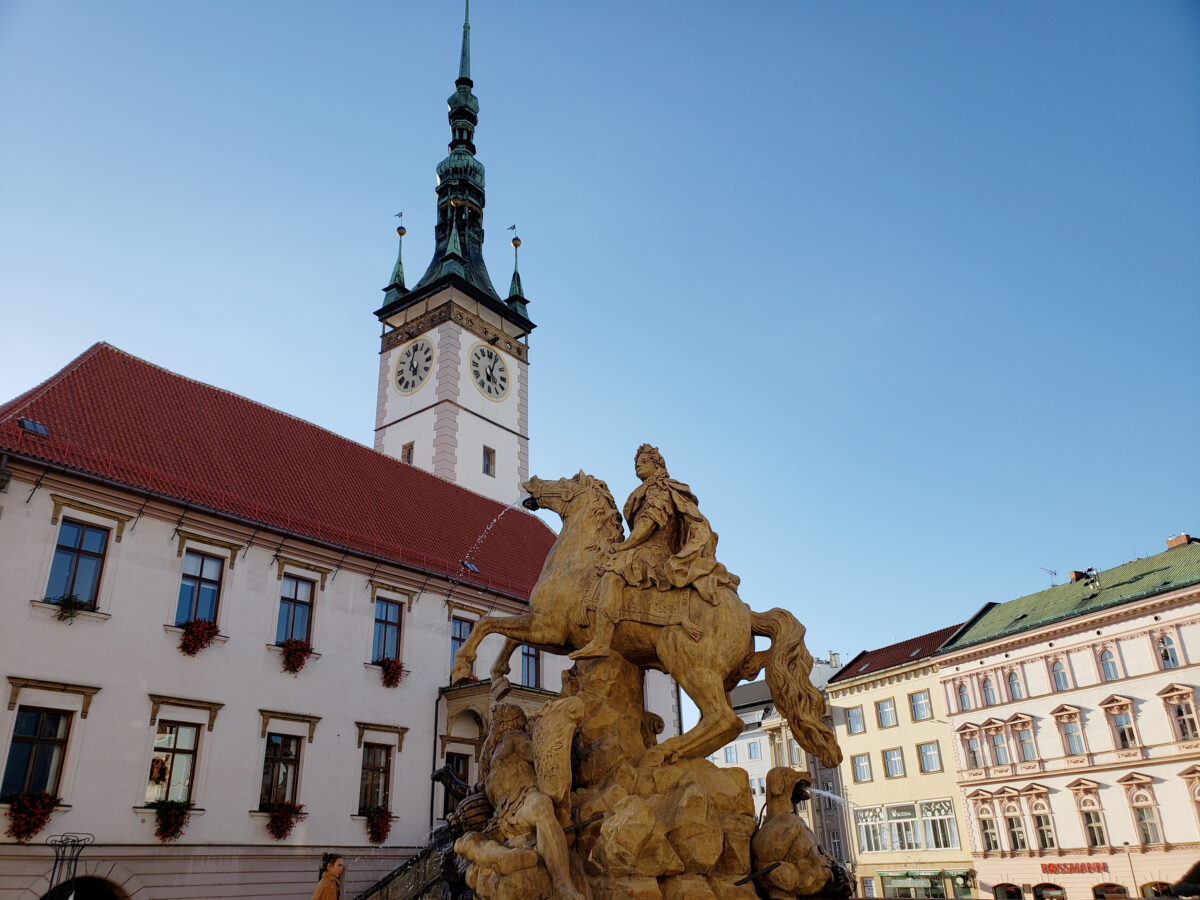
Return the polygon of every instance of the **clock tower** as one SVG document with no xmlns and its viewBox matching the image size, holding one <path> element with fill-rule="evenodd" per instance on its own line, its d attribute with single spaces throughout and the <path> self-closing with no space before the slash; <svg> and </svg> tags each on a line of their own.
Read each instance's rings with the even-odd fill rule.
<svg viewBox="0 0 1200 900">
<path fill-rule="evenodd" d="M 448 156 L 437 165 L 437 218 L 433 259 L 414 288 L 405 287 L 402 261 L 399 255 L 381 308 L 375 313 L 383 325 L 374 449 L 507 504 L 519 498 L 521 483 L 528 478 L 528 335 L 534 329 L 515 267 L 508 297 L 502 300 L 491 282 L 482 254 L 485 195 L 484 167 L 475 157 L 474 133 L 480 111 L 470 75 L 469 4 L 467 0 L 459 74 L 448 102 L 451 137 Z M 402 243 L 405 229 L 396 229 Z"/>
</svg>

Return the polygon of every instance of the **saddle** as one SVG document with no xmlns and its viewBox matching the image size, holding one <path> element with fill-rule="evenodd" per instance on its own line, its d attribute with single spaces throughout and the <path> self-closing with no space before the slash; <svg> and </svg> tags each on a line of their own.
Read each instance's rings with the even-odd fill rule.
<svg viewBox="0 0 1200 900">
<path fill-rule="evenodd" d="M 657 626 L 681 625 L 692 640 L 698 641 L 704 632 L 691 617 L 691 600 L 696 591 L 689 587 L 665 592 L 652 589 L 638 590 L 627 588 L 623 593 L 619 621 L 628 621 Z M 598 614 L 599 588 L 598 583 L 588 594 L 580 609 L 580 625 L 587 625 Z"/>
</svg>

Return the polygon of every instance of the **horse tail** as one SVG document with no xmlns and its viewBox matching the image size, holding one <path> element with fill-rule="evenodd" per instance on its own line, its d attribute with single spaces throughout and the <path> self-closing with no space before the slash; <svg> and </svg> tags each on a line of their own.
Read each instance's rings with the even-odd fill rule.
<svg viewBox="0 0 1200 900">
<path fill-rule="evenodd" d="M 754 651 L 743 666 L 742 677 L 753 678 L 765 664 L 765 676 L 772 698 L 786 718 L 798 743 L 816 755 L 824 766 L 834 769 L 843 758 L 833 733 L 822 721 L 826 703 L 823 695 L 810 681 L 813 661 L 803 642 L 805 628 L 792 614 L 782 609 L 776 608 L 764 613 L 751 612 L 753 634 L 770 637 L 771 645 L 767 651 Z"/>
</svg>

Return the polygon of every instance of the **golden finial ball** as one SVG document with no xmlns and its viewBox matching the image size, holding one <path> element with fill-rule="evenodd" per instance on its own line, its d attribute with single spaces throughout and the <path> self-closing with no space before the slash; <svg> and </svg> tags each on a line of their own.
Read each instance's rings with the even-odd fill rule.
<svg viewBox="0 0 1200 900">
<path fill-rule="evenodd" d="M 519 248 L 522 242 L 518 237 L 514 237 L 511 241 L 511 245 L 515 248 Z"/>
<path fill-rule="evenodd" d="M 395 230 L 398 236 L 402 237 L 406 235 L 406 230 L 404 226 L 400 226 Z"/>
</svg>

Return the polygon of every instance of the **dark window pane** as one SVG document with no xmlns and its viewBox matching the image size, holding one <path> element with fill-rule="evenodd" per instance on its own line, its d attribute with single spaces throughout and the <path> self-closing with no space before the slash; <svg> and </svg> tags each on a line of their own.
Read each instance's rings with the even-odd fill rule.
<svg viewBox="0 0 1200 900">
<path fill-rule="evenodd" d="M 32 711 L 24 709 L 19 709 L 17 717 L 14 732 L 18 736 L 33 736 L 37 735 L 41 714 L 36 711 Z"/>
<path fill-rule="evenodd" d="M 72 552 L 59 549 L 55 553 L 46 594 L 47 598 L 57 600 L 68 592 L 68 587 L 75 557 Z"/>
<path fill-rule="evenodd" d="M 186 554 L 183 571 L 185 575 L 199 576 L 201 567 L 201 555 L 190 551 Z"/>
<path fill-rule="evenodd" d="M 307 639 L 308 629 L 309 609 L 305 606 L 299 605 L 295 607 L 292 632 L 290 636 L 295 639 L 302 640 Z"/>
<path fill-rule="evenodd" d="M 95 603 L 101 562 L 100 558 L 82 556 L 78 559 L 73 588 L 73 592 L 81 602 L 91 605 Z"/>
<path fill-rule="evenodd" d="M 6 797 L 11 794 L 18 793 L 24 789 L 25 778 L 32 750 L 34 745 L 21 742 L 14 742 L 11 746 L 2 785 L 0 785 L 0 797 Z"/>
<path fill-rule="evenodd" d="M 196 618 L 207 621 L 214 621 L 218 592 L 213 586 L 206 584 L 202 584 L 200 588 Z"/>
<path fill-rule="evenodd" d="M 59 546 L 65 546 L 75 548 L 79 547 L 80 540 L 82 533 L 82 526 L 72 522 L 64 521 L 61 527 L 58 542 Z"/>
<path fill-rule="evenodd" d="M 106 546 L 107 538 L 107 531 L 103 529 L 88 527 L 83 530 L 82 545 L 82 549 L 91 553 L 99 554 L 103 554 Z"/>
<path fill-rule="evenodd" d="M 276 643 L 282 643 L 289 638 L 288 627 L 289 611 L 291 604 L 281 602 L 277 624 Z"/>
<path fill-rule="evenodd" d="M 195 593 L 195 584 L 189 579 L 185 578 L 181 583 L 175 619 L 175 624 L 180 627 L 191 620 Z"/>
<path fill-rule="evenodd" d="M 397 641 L 398 633 L 396 629 L 388 628 L 387 633 L 385 651 L 385 655 L 390 659 L 396 659 L 398 655 Z"/>
<path fill-rule="evenodd" d="M 60 745 L 43 745 L 36 746 L 32 770 L 26 789 L 32 791 L 47 790 L 55 784 L 62 749 Z"/>
<path fill-rule="evenodd" d="M 42 714 L 43 716 L 42 722 L 39 732 L 39 736 L 50 738 L 60 738 L 65 737 L 66 731 L 67 716 L 62 714 L 47 712 Z"/>
</svg>

